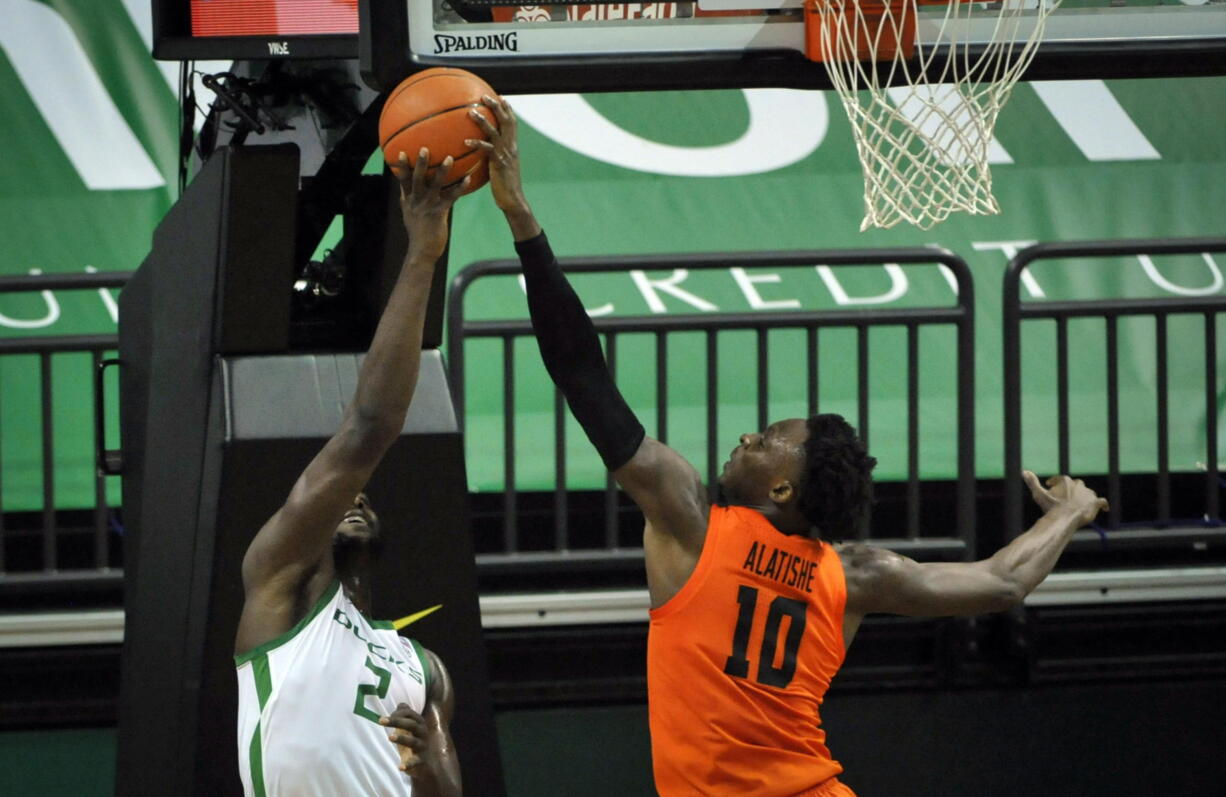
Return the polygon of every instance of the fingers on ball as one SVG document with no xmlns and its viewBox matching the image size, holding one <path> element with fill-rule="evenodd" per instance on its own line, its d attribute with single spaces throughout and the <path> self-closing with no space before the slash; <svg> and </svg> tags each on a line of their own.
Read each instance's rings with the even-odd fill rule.
<svg viewBox="0 0 1226 797">
<path fill-rule="evenodd" d="M 484 98 L 496 98 L 495 91 L 476 74 L 449 67 L 423 70 L 409 77 L 389 93 L 380 116 L 378 135 L 390 165 L 396 167 L 400 149 L 407 151 L 411 159 L 421 146 L 428 146 L 434 166 L 444 155 L 451 154 L 455 160 L 451 182 L 475 169 L 470 191 L 485 183 L 486 170 L 476 165 L 485 159 L 487 151 L 465 144 L 465 137 L 483 137 L 488 133 L 471 118 L 470 111 L 477 109 L 485 122 L 496 126 L 497 103 L 487 108 Z"/>
</svg>

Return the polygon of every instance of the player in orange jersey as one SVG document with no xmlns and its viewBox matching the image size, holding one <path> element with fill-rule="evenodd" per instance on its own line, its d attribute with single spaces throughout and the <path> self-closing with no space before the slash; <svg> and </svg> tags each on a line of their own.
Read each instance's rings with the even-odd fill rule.
<svg viewBox="0 0 1226 797">
<path fill-rule="evenodd" d="M 1093 520 L 1107 504 L 1081 482 L 1062 476 L 1049 479 L 1047 489 L 1028 471 L 1025 482 L 1045 514 L 1033 527 L 988 559 L 971 563 L 920 563 L 890 551 L 862 544 L 833 544 L 828 541 L 854 537 L 867 520 L 871 500 L 873 459 L 843 417 L 828 414 L 776 422 L 760 433 L 742 435 L 719 480 L 727 505 L 711 505 L 698 471 L 673 450 L 646 435 L 609 376 L 594 327 L 563 274 L 525 198 L 520 181 L 515 118 L 504 102 L 486 99 L 500 121 L 498 130 L 473 113 L 490 142 L 469 141 L 489 154 L 492 192 L 511 228 L 523 266 L 531 318 L 546 367 L 609 470 L 645 514 L 644 545 L 651 612 L 648 651 L 648 691 L 655 783 L 661 795 L 852 795 L 836 776 L 843 771 L 827 749 L 818 714 L 822 699 L 864 615 L 877 612 L 917 616 L 970 615 L 1013 608 L 1046 577 L 1075 530 Z"/>
</svg>

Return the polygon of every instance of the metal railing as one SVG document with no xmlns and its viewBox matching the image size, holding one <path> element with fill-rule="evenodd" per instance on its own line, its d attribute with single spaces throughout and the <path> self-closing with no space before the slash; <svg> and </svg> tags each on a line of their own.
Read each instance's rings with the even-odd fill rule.
<svg viewBox="0 0 1226 797">
<path fill-rule="evenodd" d="M 705 461 L 699 467 L 714 482 L 718 465 L 720 334 L 748 335 L 756 341 L 757 361 L 746 390 L 755 394 L 758 427 L 768 423 L 770 364 L 765 356 L 771 332 L 797 329 L 804 340 L 806 366 L 799 371 L 809 412 L 818 410 L 818 362 L 829 343 L 822 329 L 850 329 L 856 369 L 853 423 L 869 435 L 869 329 L 896 327 L 905 335 L 906 478 L 895 485 L 901 507 L 895 538 L 873 527 L 869 539 L 914 554 L 952 558 L 973 557 L 976 547 L 974 448 L 974 297 L 970 271 L 958 256 L 936 248 L 906 249 L 564 259 L 564 269 L 573 274 L 684 269 L 699 271 L 731 268 L 938 264 L 947 267 L 957 283 L 957 304 L 952 307 L 722 313 L 594 319 L 613 369 L 617 366 L 618 341 L 630 336 L 652 335 L 656 353 L 656 436 L 667 442 L 670 422 L 668 395 L 678 387 L 669 381 L 670 336 L 686 333 L 703 338 L 707 359 L 697 372 L 706 374 Z M 1020 277 L 1033 262 L 1062 258 L 1226 252 L 1226 238 L 1205 238 L 1176 241 L 1134 241 L 1039 245 L 1023 251 L 1010 263 L 1004 285 L 1005 489 L 1008 534 L 1021 529 L 1021 361 L 1023 322 L 1056 325 L 1056 429 L 1060 471 L 1070 466 L 1070 320 L 1095 317 L 1105 323 L 1107 448 L 1106 495 L 1117 507 L 1129 484 L 1120 464 L 1119 318 L 1148 315 L 1154 319 L 1157 454 L 1150 478 L 1156 490 L 1152 518 L 1121 518 L 1118 512 L 1103 518 L 1116 543 L 1216 540 L 1223 534 L 1218 440 L 1219 350 L 1215 324 L 1226 310 L 1226 297 L 1021 302 Z M 0 594 L 118 584 L 112 508 L 107 506 L 104 475 L 92 470 L 93 506 L 66 512 L 56 491 L 54 407 L 62 367 L 56 357 L 85 354 L 92 370 L 117 343 L 116 334 L 15 337 L 0 339 L 0 358 L 27 356 L 39 391 L 27 424 L 40 427 L 42 498 L 30 511 L 0 516 Z M 480 556 L 484 570 L 528 568 L 639 564 L 642 549 L 619 545 L 622 517 L 632 512 L 610 479 L 603 486 L 601 544 L 575 546 L 570 531 L 579 494 L 566 489 L 566 407 L 556 391 L 552 403 L 556 478 L 549 493 L 531 496 L 548 503 L 553 538 L 545 550 L 524 544 L 517 531 L 528 499 L 516 488 L 516 393 L 507 388 L 516 369 L 515 342 L 533 335 L 528 319 L 470 321 L 465 316 L 465 293 L 480 278 L 519 274 L 517 261 L 475 263 L 455 276 L 448 299 L 449 370 L 461 426 L 465 415 L 465 341 L 485 339 L 501 342 L 503 352 L 503 463 L 505 489 L 499 496 L 499 550 Z M 945 325 L 957 334 L 955 534 L 930 537 L 921 508 L 918 385 L 922 327 Z M 1202 319 L 1205 381 L 1205 469 L 1194 520 L 1180 518 L 1191 513 L 1173 506 L 1169 442 L 1172 409 L 1168 389 L 1168 319 L 1174 315 Z M 130 273 L 0 277 L 0 294 L 122 288 Z M 0 502 L 4 501 L 6 473 L 0 446 Z M 11 389 L 0 392 L 11 421 Z"/>
<path fill-rule="evenodd" d="M 654 337 L 656 356 L 656 437 L 667 443 L 669 428 L 669 335 L 698 332 L 705 338 L 706 416 L 706 461 L 698 468 L 714 485 L 719 465 L 717 378 L 719 369 L 718 334 L 739 330 L 756 335 L 756 410 L 759 430 L 768 424 L 768 333 L 777 330 L 801 330 L 805 334 L 807 407 L 810 415 L 818 410 L 818 331 L 824 328 L 854 329 L 857 369 L 856 427 L 867 442 L 869 435 L 869 329 L 900 326 L 906 333 L 907 457 L 902 536 L 869 535 L 873 541 L 914 555 L 957 559 L 973 557 L 975 546 L 974 391 L 974 294 L 970 271 L 960 256 L 936 247 L 896 249 L 822 250 L 721 254 L 567 258 L 560 261 L 566 273 L 577 274 L 681 269 L 698 271 L 734 268 L 935 264 L 946 267 L 956 280 L 956 304 L 950 307 L 687 314 L 683 315 L 593 318 L 597 330 L 604 338 L 606 358 L 615 377 L 619 336 L 644 333 Z M 471 264 L 454 277 L 448 295 L 448 346 L 449 374 L 461 429 L 466 425 L 465 343 L 480 338 L 500 340 L 503 353 L 503 490 L 501 506 L 501 550 L 477 557 L 483 569 L 535 568 L 641 560 L 641 547 L 619 547 L 619 500 L 615 484 L 606 477 L 604 491 L 604 547 L 576 549 L 569 546 L 564 401 L 555 390 L 553 413 L 555 471 L 552 500 L 553 550 L 523 550 L 517 527 L 520 494 L 516 484 L 516 450 L 515 340 L 533 336 L 530 320 L 470 320 L 465 317 L 465 296 L 470 287 L 481 278 L 519 274 L 518 260 L 496 260 Z M 921 526 L 919 447 L 919 330 L 925 326 L 953 326 L 956 337 L 956 533 L 926 537 Z"/>
<path fill-rule="evenodd" d="M 1226 312 L 1226 295 L 1151 299 L 1094 299 L 1078 301 L 1022 302 L 1018 288 L 1024 271 L 1036 262 L 1075 258 L 1226 253 L 1226 238 L 1190 238 L 1184 239 L 1125 240 L 1039 244 L 1020 251 L 1009 263 L 1004 280 L 1003 307 L 1006 535 L 1018 535 L 1023 525 L 1022 444 L 1022 331 L 1024 322 L 1046 321 L 1055 323 L 1058 468 L 1062 474 L 1070 471 L 1070 429 L 1069 322 L 1073 319 L 1102 319 L 1105 325 L 1106 371 L 1106 497 L 1114 509 L 1102 519 L 1116 546 L 1182 542 L 1192 543 L 1225 534 L 1220 515 L 1220 493 L 1223 487 L 1218 460 L 1218 378 L 1217 317 Z M 1121 519 L 1124 491 L 1120 457 L 1120 383 L 1119 322 L 1124 317 L 1148 316 L 1154 318 L 1156 460 L 1154 464 L 1156 511 L 1152 517 Z M 1176 315 L 1199 316 L 1203 322 L 1204 369 L 1205 377 L 1204 408 L 1206 416 L 1203 503 L 1198 507 L 1200 518 L 1173 518 L 1170 455 L 1170 416 L 1168 365 L 1170 359 L 1169 320 Z M 1095 539 L 1095 534 L 1082 532 L 1080 538 Z"/>
<path fill-rule="evenodd" d="M 117 333 L 103 334 L 51 335 L 0 338 L 0 357 L 37 356 L 39 383 L 37 416 L 25 421 L 39 426 L 41 443 L 41 508 L 31 514 L 29 527 L 13 528 L 10 520 L 24 513 L 0 514 L 0 592 L 24 592 L 54 588 L 75 589 L 99 585 L 118 586 L 123 571 L 111 566 L 111 509 L 107 504 L 106 476 L 95 465 L 92 456 L 93 506 L 83 511 L 89 517 L 66 528 L 62 507 L 57 505 L 54 412 L 56 381 L 53 377 L 53 364 L 61 355 L 88 354 L 89 372 L 80 378 L 93 389 L 105 355 L 118 347 Z M 132 272 L 109 272 L 101 273 L 17 276 L 0 277 L 0 295 L 47 291 L 117 289 L 125 284 Z M 70 564 L 61 560 L 60 541 L 69 534 L 88 537 L 88 552 L 78 546 Z M 6 555 L 16 539 L 38 537 L 38 547 L 26 553 L 16 568 Z M 94 418 L 94 450 L 102 449 L 103 419 Z M 0 446 L 0 507 L 4 506 L 3 452 Z M 98 407 L 98 396 L 91 396 Z"/>
</svg>

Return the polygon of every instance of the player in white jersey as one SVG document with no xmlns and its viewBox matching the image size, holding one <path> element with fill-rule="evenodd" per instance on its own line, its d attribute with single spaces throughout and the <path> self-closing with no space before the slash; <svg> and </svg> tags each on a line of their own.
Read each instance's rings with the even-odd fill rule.
<svg viewBox="0 0 1226 797">
<path fill-rule="evenodd" d="M 380 523 L 362 490 L 384 454 L 400 434 L 418 377 L 424 317 L 435 265 L 447 245 L 447 214 L 469 180 L 446 188 L 451 158 L 428 178 L 428 154 L 423 149 L 412 169 L 401 154 L 401 202 L 410 248 L 362 366 L 355 392 L 339 429 L 299 477 L 282 507 L 269 519 L 250 544 L 241 569 L 246 597 L 234 644 L 239 682 L 239 771 L 248 796 L 412 795 L 416 797 L 449 797 L 460 794 L 459 764 L 448 730 L 453 706 L 451 683 L 443 664 L 433 653 L 397 635 L 390 624 L 370 620 L 369 566 L 378 548 Z"/>
</svg>

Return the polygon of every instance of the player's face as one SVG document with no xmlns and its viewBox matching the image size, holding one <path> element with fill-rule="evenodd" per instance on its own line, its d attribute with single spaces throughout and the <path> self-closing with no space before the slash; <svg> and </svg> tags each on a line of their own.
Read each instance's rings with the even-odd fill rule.
<svg viewBox="0 0 1226 797">
<path fill-rule="evenodd" d="M 719 479 L 720 485 L 731 498 L 755 503 L 767 500 L 771 490 L 779 481 L 786 480 L 798 485 L 803 469 L 805 439 L 809 436 L 806 423 L 803 419 L 786 419 L 772 424 L 760 433 L 745 434 L 740 437 L 738 446 L 732 451 Z"/>
<path fill-rule="evenodd" d="M 359 493 L 354 499 L 352 507 L 347 511 L 334 533 L 334 542 L 341 542 L 345 544 L 367 542 L 377 539 L 379 535 L 379 520 L 365 493 Z"/>
</svg>

